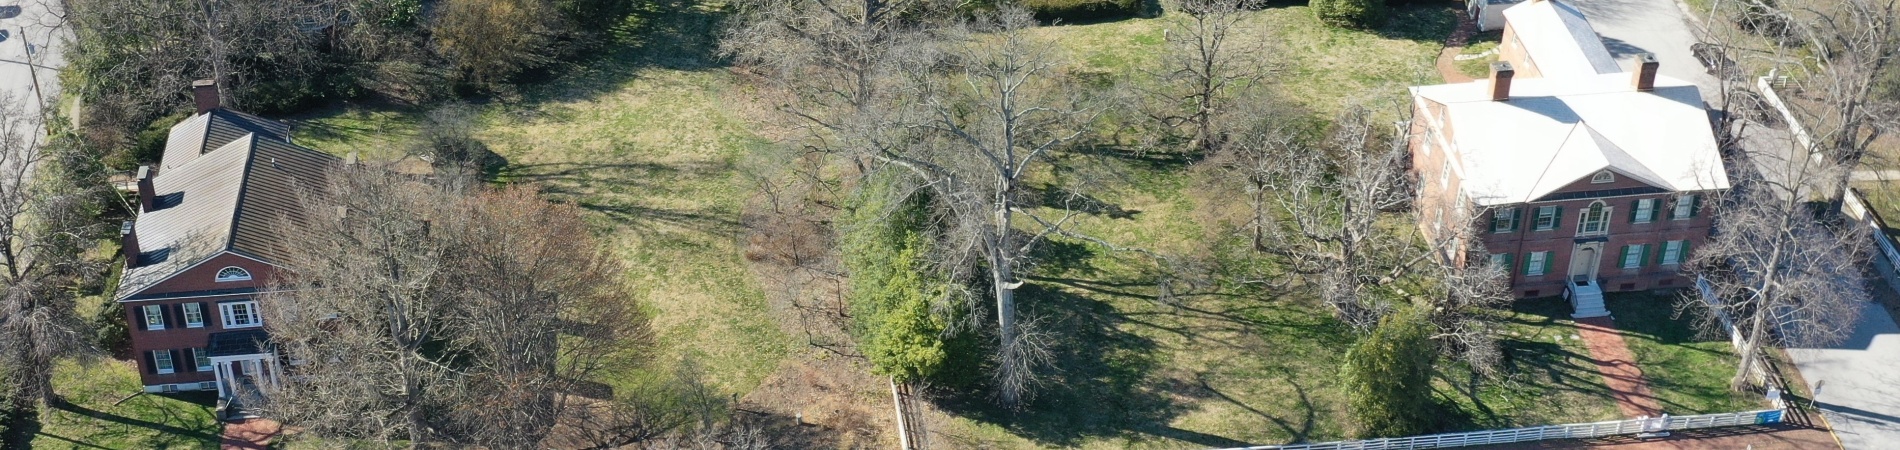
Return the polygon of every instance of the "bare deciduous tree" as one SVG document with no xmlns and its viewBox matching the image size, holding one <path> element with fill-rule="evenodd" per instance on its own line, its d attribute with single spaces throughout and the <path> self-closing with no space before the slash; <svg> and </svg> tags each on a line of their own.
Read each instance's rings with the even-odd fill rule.
<svg viewBox="0 0 1900 450">
<path fill-rule="evenodd" d="M 1815 200 L 1825 198 L 1828 192 L 1820 189 L 1847 169 L 1843 165 L 1817 161 L 1812 158 L 1795 158 L 1786 173 L 1794 175 L 1785 181 L 1772 181 L 1742 169 L 1725 198 L 1712 202 L 1716 229 L 1707 244 L 1693 250 L 1686 265 L 1688 272 L 1704 278 L 1721 303 L 1695 310 L 1730 318 L 1741 338 L 1740 361 L 1730 387 L 1740 391 L 1756 385 L 1764 374 L 1757 372 L 1765 347 L 1772 345 L 1826 345 L 1850 335 L 1859 315 L 1859 308 L 1870 300 L 1861 273 L 1869 241 L 1865 230 L 1815 206 Z"/>
<path fill-rule="evenodd" d="M 1026 196 L 1026 179 L 1049 167 L 1052 155 L 1085 133 L 1086 125 L 1096 112 L 1064 76 L 1056 48 L 1029 35 L 1035 24 L 1027 11 L 1009 7 L 997 14 L 955 29 L 940 62 L 912 60 L 903 66 L 908 96 L 914 101 L 903 125 L 920 133 L 917 142 L 865 155 L 906 170 L 922 179 L 951 217 L 945 254 L 971 256 L 983 263 L 995 302 L 999 340 L 996 381 L 999 400 L 1006 405 L 1018 405 L 1033 383 L 1033 370 L 1047 355 L 1018 321 L 1015 292 L 1024 282 L 1017 271 L 1028 264 L 1031 251 L 1051 234 L 1064 233 L 1069 217 L 1047 218 L 1030 211 L 1036 204 Z M 976 264 L 952 262 L 943 266 L 972 266 Z"/>
<path fill-rule="evenodd" d="M 94 245 L 103 228 L 94 220 L 100 209 L 94 200 L 99 190 L 65 170 L 91 161 L 71 150 L 75 144 L 68 135 L 46 136 L 40 117 L 26 105 L 30 101 L 0 92 L 0 290 L 0 379 L 7 382 L 3 398 L 6 417 L 30 417 L 38 406 L 58 400 L 51 382 L 55 360 L 84 353 L 91 348 L 86 325 L 74 312 L 78 284 L 98 275 L 99 263 L 85 259 L 81 254 Z"/>
<path fill-rule="evenodd" d="M 1175 21 L 1167 34 L 1168 49 L 1163 55 L 1163 72 L 1153 74 L 1167 84 L 1153 94 L 1165 109 L 1157 117 L 1166 127 L 1173 128 L 1188 126 L 1191 130 L 1192 147 L 1205 154 L 1214 152 L 1225 126 L 1219 123 L 1233 108 L 1232 102 L 1257 85 L 1267 73 L 1267 49 L 1264 38 L 1248 34 L 1243 24 L 1250 11 L 1263 5 L 1260 0 L 1184 0 L 1178 5 L 1184 17 Z"/>
<path fill-rule="evenodd" d="M 1256 175 L 1277 219 L 1264 230 L 1269 237 L 1263 249 L 1288 261 L 1292 270 L 1313 276 L 1322 298 L 1341 320 L 1363 329 L 1375 326 L 1383 308 L 1368 299 L 1370 289 L 1390 283 L 1420 258 L 1406 248 L 1414 244 L 1381 225 L 1384 212 L 1408 204 L 1412 197 L 1402 163 L 1408 151 L 1405 139 L 1381 132 L 1368 111 L 1356 108 L 1340 116 L 1325 145 L 1318 148 L 1299 147 L 1255 149 L 1271 162 L 1255 166 L 1264 172 Z M 1287 141 L 1256 141 L 1271 146 Z"/>
<path fill-rule="evenodd" d="M 394 440 L 503 448 L 537 447 L 572 407 L 604 412 L 567 426 L 590 426 L 588 435 L 654 432 L 619 409 L 595 407 L 611 400 L 591 378 L 601 369 L 624 363 L 646 339 L 645 323 L 624 287 L 619 266 L 602 253 L 575 206 L 548 204 L 527 187 L 491 191 L 457 182 L 427 183 L 376 170 L 356 169 L 337 174 L 327 192 L 305 196 L 302 224 L 283 226 L 292 256 L 284 263 L 295 272 L 275 281 L 279 290 L 261 302 L 272 342 L 293 364 L 293 381 L 270 393 L 262 408 L 268 415 L 322 435 L 339 434 L 385 442 Z"/>
</svg>

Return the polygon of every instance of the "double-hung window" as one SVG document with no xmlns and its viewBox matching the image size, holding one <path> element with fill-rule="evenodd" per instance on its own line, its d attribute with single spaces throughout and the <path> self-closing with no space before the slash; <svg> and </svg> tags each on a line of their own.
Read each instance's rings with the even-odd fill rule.
<svg viewBox="0 0 1900 450">
<path fill-rule="evenodd" d="M 1684 261 L 1684 257 L 1689 243 L 1685 240 L 1666 241 L 1661 256 L 1661 264 L 1668 265 L 1680 264 Z"/>
<path fill-rule="evenodd" d="M 1579 235 L 1598 235 L 1607 233 L 1609 210 L 1602 201 L 1594 202 L 1581 213 L 1577 233 Z"/>
<path fill-rule="evenodd" d="M 1634 202 L 1632 210 L 1631 222 L 1639 224 L 1652 222 L 1654 220 L 1657 200 L 1655 199 L 1639 199 Z"/>
<path fill-rule="evenodd" d="M 1495 253 L 1489 255 L 1489 267 L 1505 271 L 1511 270 L 1513 261 L 1512 254 L 1508 253 Z"/>
<path fill-rule="evenodd" d="M 1507 233 L 1516 229 L 1519 216 L 1520 208 L 1502 208 L 1494 211 L 1493 228 L 1493 233 Z"/>
<path fill-rule="evenodd" d="M 1647 254 L 1648 248 L 1647 244 L 1635 244 L 1623 247 L 1623 254 L 1619 263 L 1620 267 L 1626 269 L 1633 269 L 1640 268 Z"/>
<path fill-rule="evenodd" d="M 1540 231 L 1554 230 L 1559 226 L 1560 220 L 1561 207 L 1553 205 L 1551 206 L 1541 206 L 1537 208 L 1535 230 Z"/>
<path fill-rule="evenodd" d="M 193 302 L 195 303 L 186 303 L 181 305 L 181 311 L 187 328 L 203 328 L 204 322 L 202 304 Z"/>
<path fill-rule="evenodd" d="M 195 361 L 196 372 L 209 372 L 214 370 L 213 365 L 209 357 L 204 348 L 193 348 L 191 351 Z"/>
<path fill-rule="evenodd" d="M 1531 276 L 1544 275 L 1548 269 L 1550 252 L 1532 252 L 1527 254 L 1525 274 Z"/>
<path fill-rule="evenodd" d="M 163 305 L 146 305 L 141 307 L 144 318 L 145 326 L 146 330 L 161 330 L 165 329 L 165 322 L 163 309 Z"/>
<path fill-rule="evenodd" d="M 170 350 L 151 350 L 153 366 L 157 374 L 171 374 L 175 372 L 175 368 Z"/>
<path fill-rule="evenodd" d="M 1674 220 L 1685 220 L 1693 217 L 1695 212 L 1695 206 L 1698 200 L 1695 195 L 1681 195 L 1676 198 L 1671 218 Z"/>
<path fill-rule="evenodd" d="M 221 302 L 219 305 L 223 328 L 247 328 L 261 326 L 261 318 L 258 311 L 258 305 L 256 301 Z"/>
</svg>

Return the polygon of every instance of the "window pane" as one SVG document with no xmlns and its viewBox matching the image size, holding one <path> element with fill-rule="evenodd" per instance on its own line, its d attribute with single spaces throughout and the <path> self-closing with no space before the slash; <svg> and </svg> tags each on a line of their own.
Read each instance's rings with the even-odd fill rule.
<svg viewBox="0 0 1900 450">
<path fill-rule="evenodd" d="M 196 366 L 199 371 L 208 371 L 212 370 L 212 364 L 204 349 L 193 348 L 192 352 L 194 356 Z"/>
<path fill-rule="evenodd" d="M 172 373 L 174 369 L 172 358 L 168 350 L 154 350 L 152 352 L 155 369 L 161 374 L 168 373 Z"/>
<path fill-rule="evenodd" d="M 144 307 L 145 320 L 147 327 L 151 329 L 162 329 L 164 324 L 162 310 L 162 306 L 158 305 L 148 305 Z"/>
</svg>

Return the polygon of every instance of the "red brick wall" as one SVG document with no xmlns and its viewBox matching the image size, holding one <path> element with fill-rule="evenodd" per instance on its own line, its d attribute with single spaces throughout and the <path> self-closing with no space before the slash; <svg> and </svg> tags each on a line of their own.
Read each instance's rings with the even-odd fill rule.
<svg viewBox="0 0 1900 450">
<path fill-rule="evenodd" d="M 125 302 L 125 306 L 133 356 L 139 368 L 143 384 L 148 385 L 213 381 L 216 377 L 210 372 L 195 372 L 195 363 L 188 349 L 206 347 L 209 334 L 223 331 L 218 302 L 254 298 L 251 293 L 193 298 Z M 175 294 L 188 295 L 195 292 L 265 286 L 274 270 L 272 266 L 244 257 L 227 254 L 217 257 L 155 285 L 140 295 Z M 164 330 L 146 330 L 142 306 L 159 305 L 164 306 L 166 325 Z M 173 350 L 174 374 L 155 374 L 150 355 L 152 350 Z M 199 303 L 204 316 L 204 326 L 200 328 L 187 328 L 181 304 Z M 251 273 L 252 279 L 248 281 L 216 282 L 217 271 L 230 266 L 242 267 Z"/>
<path fill-rule="evenodd" d="M 1459 214 L 1460 173 L 1454 169 L 1449 180 L 1440 180 L 1446 160 L 1458 157 L 1443 142 L 1434 144 L 1430 152 L 1423 148 L 1433 130 L 1448 140 L 1456 133 L 1447 124 L 1442 129 L 1431 123 L 1431 117 L 1444 118 L 1442 108 L 1426 99 L 1416 101 L 1413 127 L 1411 172 L 1418 181 L 1418 196 L 1415 208 L 1421 230 L 1426 236 L 1436 238 L 1435 224 L 1444 219 L 1444 227 L 1455 227 L 1453 220 L 1469 220 L 1477 225 L 1486 253 L 1512 253 L 1511 288 L 1520 297 L 1560 295 L 1569 271 L 1572 251 L 1576 248 L 1579 214 L 1594 201 L 1602 200 L 1609 209 L 1608 235 L 1593 239 L 1608 239 L 1602 243 L 1597 274 L 1607 292 L 1689 286 L 1689 281 L 1676 273 L 1680 266 L 1655 264 L 1655 259 L 1665 240 L 1689 240 L 1691 252 L 1702 247 L 1708 237 L 1711 220 L 1705 209 L 1688 220 L 1673 220 L 1668 217 L 1677 192 L 1504 205 L 1499 208 L 1520 208 L 1523 212 L 1517 230 L 1507 233 L 1491 233 L 1492 210 L 1473 207 L 1461 218 Z M 1560 193 L 1642 187 L 1647 184 L 1619 174 L 1613 183 L 1593 184 L 1585 177 L 1555 192 Z M 1625 245 L 1654 244 L 1649 258 L 1640 269 L 1622 269 L 1617 259 Z M 1535 207 L 1561 205 L 1562 220 L 1556 230 L 1528 231 L 1535 220 Z M 1631 224 L 1628 212 L 1635 199 L 1659 199 L 1654 220 L 1643 224 Z M 1526 276 L 1523 269 L 1528 252 L 1551 251 L 1550 270 L 1544 275 Z M 1706 201 L 1710 193 L 1700 191 L 1699 195 Z"/>
</svg>

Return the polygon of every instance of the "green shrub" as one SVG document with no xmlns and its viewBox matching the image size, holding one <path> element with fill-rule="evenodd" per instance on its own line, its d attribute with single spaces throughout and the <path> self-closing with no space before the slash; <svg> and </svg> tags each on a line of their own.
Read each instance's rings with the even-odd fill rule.
<svg viewBox="0 0 1900 450">
<path fill-rule="evenodd" d="M 1369 29 L 1384 25 L 1387 19 L 1388 10 L 1385 0 L 1309 0 L 1309 6 L 1321 21 L 1332 26 L 1339 27 Z"/>
<path fill-rule="evenodd" d="M 1403 307 L 1382 320 L 1371 334 L 1361 339 L 1347 354 L 1341 377 L 1348 397 L 1348 411 L 1357 429 L 1352 433 L 1359 438 L 1408 436 L 1428 432 L 1433 422 L 1434 409 L 1431 385 L 1432 366 L 1436 350 L 1431 339 L 1432 325 L 1423 308 Z"/>
<path fill-rule="evenodd" d="M 853 202 L 853 206 L 841 223 L 844 262 L 850 276 L 849 306 L 852 316 L 852 330 L 860 350 L 872 364 L 874 373 L 894 377 L 899 383 L 930 379 L 944 366 L 948 357 L 944 336 L 951 320 L 932 309 L 954 293 L 953 285 L 930 266 L 927 259 L 930 247 L 926 227 L 928 220 L 928 201 L 924 196 L 908 194 L 885 177 L 872 180 Z"/>
<path fill-rule="evenodd" d="M 1079 21 L 1124 18 L 1133 16 L 1140 12 L 1141 0 L 1026 0 L 1021 4 L 1033 12 L 1036 19 L 1040 21 Z"/>
</svg>

